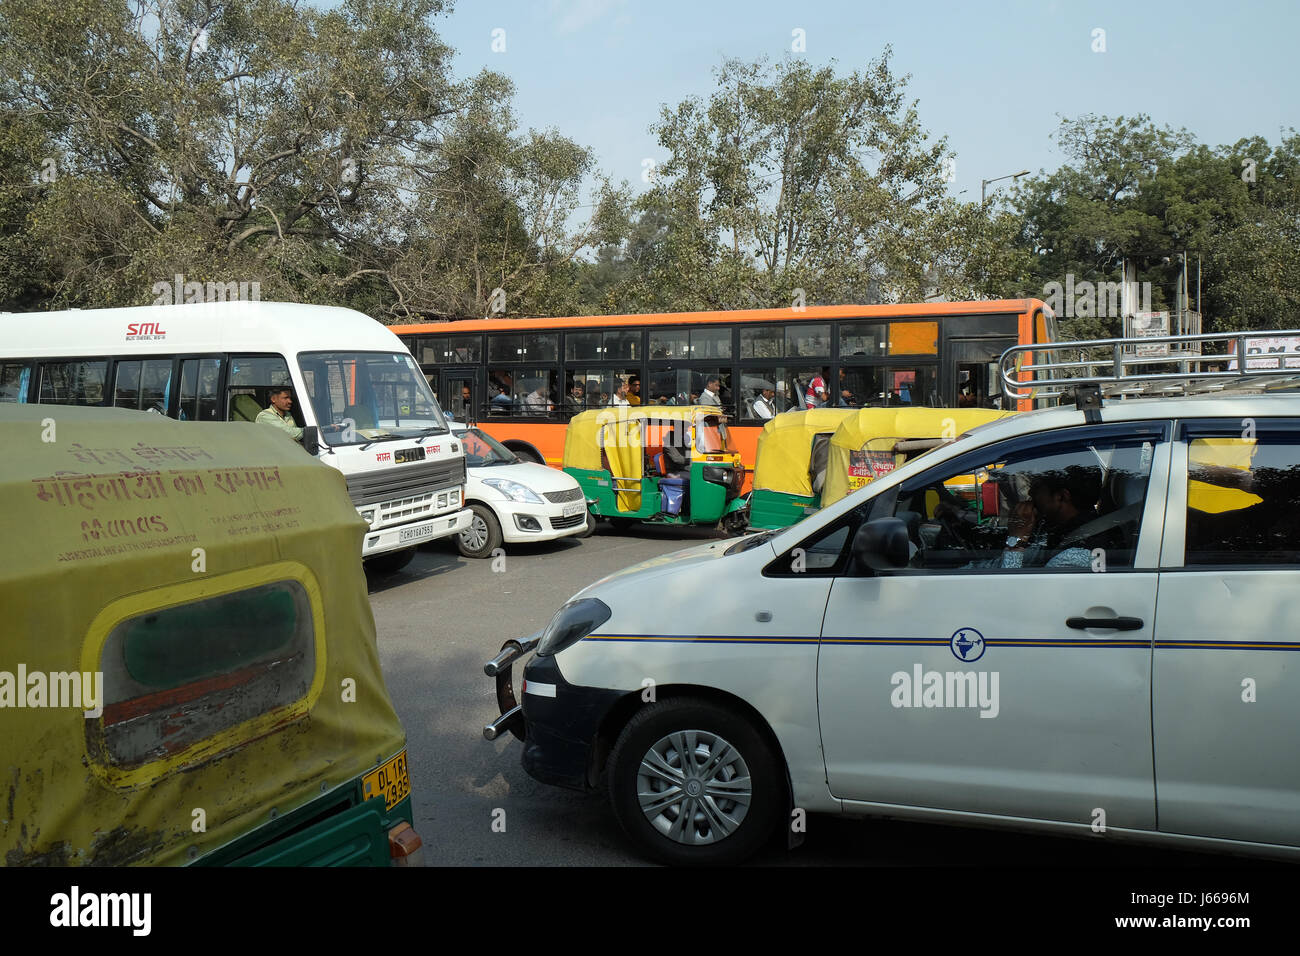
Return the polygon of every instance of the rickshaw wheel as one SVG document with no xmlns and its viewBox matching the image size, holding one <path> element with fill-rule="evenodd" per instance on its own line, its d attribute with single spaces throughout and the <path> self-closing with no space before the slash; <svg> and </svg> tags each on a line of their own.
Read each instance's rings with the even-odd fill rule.
<svg viewBox="0 0 1300 956">
<path fill-rule="evenodd" d="M 748 515 L 747 511 L 743 512 L 735 512 L 724 517 L 722 521 L 722 530 L 727 534 L 733 536 L 739 536 L 747 534 L 749 528 Z"/>
</svg>

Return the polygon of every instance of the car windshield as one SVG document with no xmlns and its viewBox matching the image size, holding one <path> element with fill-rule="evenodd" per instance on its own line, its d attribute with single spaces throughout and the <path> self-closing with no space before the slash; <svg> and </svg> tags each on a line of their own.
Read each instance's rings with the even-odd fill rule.
<svg viewBox="0 0 1300 956">
<path fill-rule="evenodd" d="M 448 433 L 448 428 L 443 413 L 424 376 L 409 353 L 349 352 L 313 352 L 299 354 L 298 360 L 323 441 L 331 446 L 368 444 L 373 442 Z"/>
<path fill-rule="evenodd" d="M 489 435 L 476 428 L 470 428 L 458 434 L 464 446 L 467 467 L 483 467 L 517 463 L 519 460 L 512 452 Z"/>
</svg>

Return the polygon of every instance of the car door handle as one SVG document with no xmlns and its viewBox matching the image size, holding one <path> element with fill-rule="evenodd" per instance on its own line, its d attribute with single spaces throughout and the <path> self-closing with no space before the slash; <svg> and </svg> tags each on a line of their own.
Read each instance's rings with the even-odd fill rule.
<svg viewBox="0 0 1300 956">
<path fill-rule="evenodd" d="M 1073 629 L 1112 629 L 1125 631 L 1141 629 L 1145 623 L 1141 619 L 1133 617 L 1120 617 L 1112 618 L 1097 618 L 1075 617 L 1068 618 L 1066 622 L 1067 626 Z"/>
</svg>

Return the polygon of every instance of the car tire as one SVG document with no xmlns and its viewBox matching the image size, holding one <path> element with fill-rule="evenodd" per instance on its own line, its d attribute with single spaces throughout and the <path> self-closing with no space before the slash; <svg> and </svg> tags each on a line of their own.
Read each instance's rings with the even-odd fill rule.
<svg viewBox="0 0 1300 956">
<path fill-rule="evenodd" d="M 494 551 L 501 546 L 503 539 L 499 522 L 492 511 L 484 505 L 475 503 L 469 506 L 473 514 L 470 526 L 457 536 L 457 547 L 462 556 L 479 559 L 491 556 Z"/>
<path fill-rule="evenodd" d="M 590 537 L 594 533 L 596 522 L 595 516 L 588 512 L 586 516 L 586 523 L 583 530 L 573 537 L 584 538 Z"/>
<path fill-rule="evenodd" d="M 406 567 L 416 556 L 417 549 L 412 547 L 398 551 L 390 552 L 368 559 L 363 563 L 366 569 L 378 574 L 385 575 L 397 573 Z"/>
<path fill-rule="evenodd" d="M 614 814 L 627 835 L 642 853 L 665 864 L 730 865 L 751 857 L 771 838 L 780 817 L 783 790 L 778 759 L 759 731 L 731 710 L 699 698 L 679 698 L 644 706 L 626 725 L 612 751 L 608 762 L 608 790 Z M 748 803 L 728 798 L 730 780 L 749 780 L 739 791 L 748 797 Z M 721 766 L 708 768 L 707 760 L 720 751 L 730 755 Z M 679 772 L 687 761 L 703 772 L 696 776 Z M 668 781 L 685 780 L 680 787 Z"/>
</svg>

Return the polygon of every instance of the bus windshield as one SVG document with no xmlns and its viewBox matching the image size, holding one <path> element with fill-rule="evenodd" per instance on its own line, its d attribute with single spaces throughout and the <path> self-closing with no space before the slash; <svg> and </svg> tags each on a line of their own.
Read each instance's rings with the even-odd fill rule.
<svg viewBox="0 0 1300 956">
<path fill-rule="evenodd" d="M 449 433 L 445 418 L 423 375 L 410 354 L 369 352 L 312 352 L 299 354 L 298 361 L 306 384 L 309 400 L 321 429 L 321 440 L 335 446 Z"/>
</svg>

